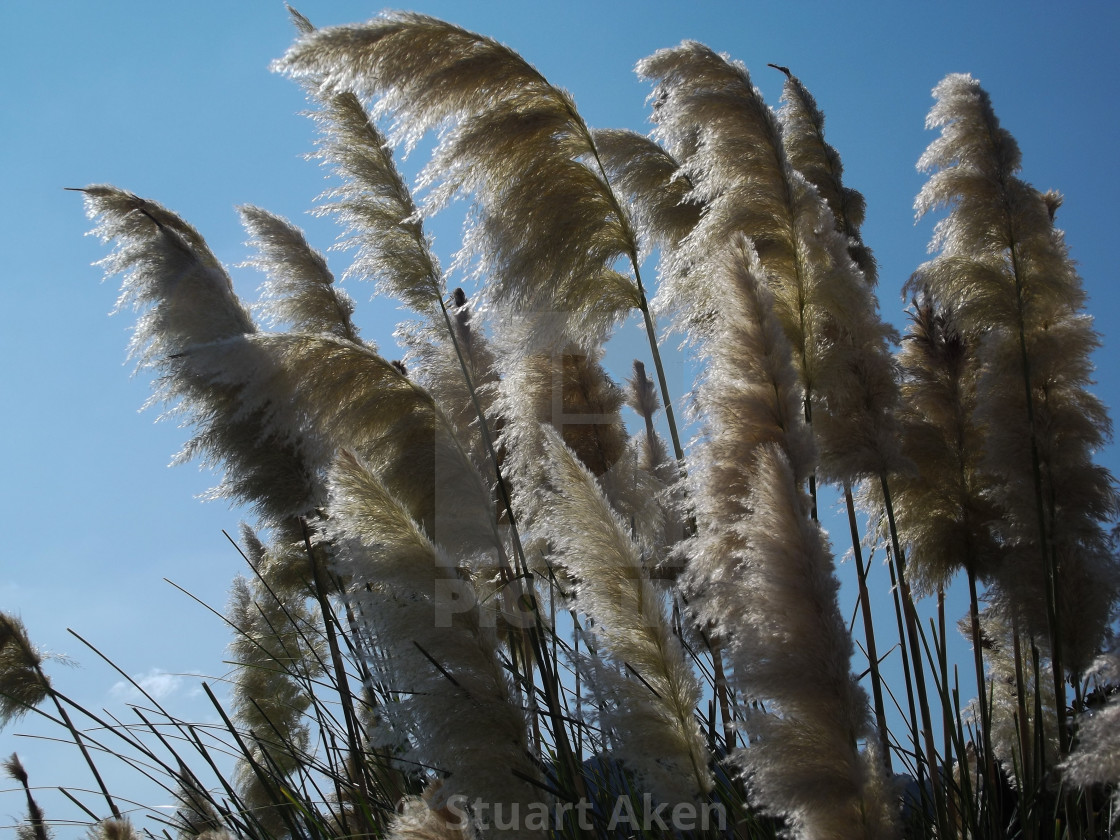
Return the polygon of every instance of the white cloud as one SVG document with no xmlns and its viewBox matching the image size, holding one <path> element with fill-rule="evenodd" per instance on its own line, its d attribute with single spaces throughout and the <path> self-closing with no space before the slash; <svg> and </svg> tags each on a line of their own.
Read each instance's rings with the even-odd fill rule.
<svg viewBox="0 0 1120 840">
<path fill-rule="evenodd" d="M 200 695 L 202 691 L 197 677 L 202 676 L 200 672 L 180 673 L 172 673 L 159 668 L 154 668 L 144 673 L 132 675 L 132 679 L 150 696 L 161 703 L 173 698 L 191 698 Z M 142 702 L 144 697 L 139 690 L 125 680 L 119 680 L 110 689 L 110 696 L 115 700 L 128 703 Z"/>
</svg>

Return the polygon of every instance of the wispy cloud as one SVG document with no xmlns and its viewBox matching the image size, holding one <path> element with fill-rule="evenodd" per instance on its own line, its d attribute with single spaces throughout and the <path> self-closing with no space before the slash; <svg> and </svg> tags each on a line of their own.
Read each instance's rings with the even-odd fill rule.
<svg viewBox="0 0 1120 840">
<path fill-rule="evenodd" d="M 154 668 L 145 672 L 132 675 L 133 680 L 154 699 L 163 702 L 174 697 L 189 699 L 200 695 L 202 691 L 199 681 L 195 678 L 203 676 L 201 672 L 174 673 L 158 668 Z M 120 680 L 113 684 L 109 691 L 110 696 L 116 701 L 132 703 L 141 701 L 145 698 L 136 687 L 124 680 Z"/>
</svg>

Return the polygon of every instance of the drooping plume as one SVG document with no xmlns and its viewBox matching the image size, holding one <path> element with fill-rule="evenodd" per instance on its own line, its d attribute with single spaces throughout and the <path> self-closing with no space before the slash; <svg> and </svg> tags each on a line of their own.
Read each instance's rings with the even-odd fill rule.
<svg viewBox="0 0 1120 840">
<path fill-rule="evenodd" d="M 681 165 L 668 151 L 646 136 L 627 130 L 603 129 L 594 131 L 593 135 L 601 160 L 613 186 L 628 199 L 635 228 L 644 235 L 643 249 L 648 250 L 655 246 L 672 249 L 693 230 L 700 218 L 702 206 L 693 196 L 693 185 Z"/>
<path fill-rule="evenodd" d="M 425 212 L 433 212 L 459 192 L 476 198 L 475 216 L 458 260 L 473 263 L 476 273 L 488 280 L 487 296 L 520 312 L 549 313 L 564 320 L 569 336 L 596 340 L 641 300 L 634 280 L 613 269 L 615 260 L 637 254 L 633 234 L 618 201 L 594 165 L 595 145 L 570 96 L 550 84 L 517 54 L 501 44 L 433 18 L 411 13 L 390 13 L 362 25 L 319 30 L 303 36 L 277 65 L 285 74 L 314 83 L 323 94 L 346 92 L 378 97 L 373 114 L 393 117 L 393 139 L 407 148 L 428 131 L 441 129 L 443 139 L 420 179 L 430 189 Z M 540 322 L 546 332 L 556 325 Z"/>
<path fill-rule="evenodd" d="M 157 376 L 152 400 L 169 406 L 169 414 L 182 416 L 194 433 L 176 459 L 177 463 L 199 456 L 205 465 L 223 467 L 223 481 L 213 494 L 249 504 L 268 522 L 276 523 L 311 510 L 322 502 L 322 487 L 312 468 L 322 444 L 308 428 L 298 436 L 269 434 L 261 414 L 246 410 L 238 387 L 216 387 L 211 377 L 200 377 L 189 360 L 200 349 L 225 345 L 229 353 L 244 345 L 236 341 L 257 332 L 256 326 L 234 293 L 230 279 L 197 231 L 161 206 L 114 187 L 94 186 L 83 189 L 88 215 L 99 220 L 94 232 L 104 240 L 117 243 L 114 252 L 101 263 L 109 274 L 124 274 L 118 310 L 130 305 L 141 312 L 130 345 L 130 356 Z M 227 361 L 243 368 L 268 363 L 258 355 Z"/>
<path fill-rule="evenodd" d="M 302 232 L 288 221 L 260 208 L 246 205 L 239 210 L 258 254 L 247 262 L 262 270 L 268 277 L 264 290 L 265 303 L 262 311 L 276 323 L 289 325 L 295 332 L 328 333 L 356 343 L 362 343 L 351 317 L 354 307 L 353 301 L 334 284 L 334 279 L 323 256 L 309 246 Z"/>
<path fill-rule="evenodd" d="M 494 550 L 496 537 L 489 492 L 452 430 L 451 424 L 426 392 L 400 373 L 392 364 L 366 348 L 329 336 L 259 334 L 197 348 L 184 359 L 196 377 L 208 384 L 236 388 L 242 410 L 258 416 L 266 429 L 281 440 L 300 439 L 309 428 L 323 444 L 314 465 L 319 476 L 338 449 L 357 451 L 431 537 L 448 551 L 467 553 Z"/>
</svg>

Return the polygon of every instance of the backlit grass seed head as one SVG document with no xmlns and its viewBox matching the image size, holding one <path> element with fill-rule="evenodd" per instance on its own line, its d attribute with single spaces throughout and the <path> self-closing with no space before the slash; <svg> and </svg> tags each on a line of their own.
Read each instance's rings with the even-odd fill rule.
<svg viewBox="0 0 1120 840">
<path fill-rule="evenodd" d="M 314 157 L 331 168 L 341 183 L 324 193 L 317 213 L 333 215 L 344 229 L 339 247 L 356 249 L 355 258 L 345 277 L 375 281 L 378 291 L 403 300 L 417 312 L 428 312 L 437 306 L 443 292 L 442 275 L 438 260 L 432 252 L 411 193 L 396 168 L 389 145 L 356 95 L 347 91 L 322 95 L 320 109 L 313 114 L 320 132 L 319 148 Z"/>
<path fill-rule="evenodd" d="M 261 308 L 262 312 L 275 323 L 288 325 L 297 332 L 329 333 L 356 343 L 362 342 L 351 319 L 354 308 L 353 301 L 337 286 L 323 256 L 309 246 L 302 232 L 287 220 L 256 207 L 247 205 L 240 208 L 243 223 L 251 237 L 251 242 L 258 254 L 246 263 L 262 270 L 269 277 L 263 289 L 265 301 Z"/>
<path fill-rule="evenodd" d="M 548 484 L 541 526 L 549 537 L 556 563 L 564 567 L 576 583 L 575 607 L 594 621 L 607 657 L 634 673 L 634 678 L 624 676 L 606 691 L 618 694 L 618 719 L 610 721 L 621 739 L 619 757 L 641 774 L 659 798 L 682 802 L 709 790 L 708 753 L 692 713 L 700 698 L 700 687 L 688 667 L 678 639 L 674 636 L 664 607 L 645 570 L 627 526 L 614 511 L 588 469 L 554 429 L 544 427 Z"/>
<path fill-rule="evenodd" d="M 142 836 L 133 826 L 130 820 L 124 819 L 106 819 L 91 827 L 87 833 L 87 840 L 141 840 Z"/>
<path fill-rule="evenodd" d="M 429 191 L 424 212 L 435 212 L 457 193 L 475 198 L 475 214 L 457 261 L 488 281 L 487 295 L 519 310 L 564 312 L 574 326 L 571 335 L 602 334 L 640 301 L 633 280 L 613 270 L 615 261 L 637 252 L 630 225 L 610 188 L 592 167 L 597 154 L 589 132 L 568 94 L 554 87 L 516 53 L 494 41 L 426 16 L 391 12 L 364 25 L 319 30 L 302 37 L 276 66 L 295 78 L 311 78 L 324 94 L 350 91 L 375 99 L 374 116 L 391 115 L 395 125 L 390 140 L 408 147 L 429 130 L 441 130 L 441 141 L 419 181 Z"/>
<path fill-rule="evenodd" d="M 953 312 L 925 296 L 915 301 L 911 315 L 912 323 L 899 356 L 902 375 L 900 433 L 902 452 L 914 467 L 897 472 L 891 479 L 894 507 L 901 538 L 907 546 L 911 583 L 920 593 L 931 594 L 946 586 L 962 567 L 983 580 L 989 580 L 997 568 L 1001 553 L 992 528 L 1002 515 L 990 492 L 994 479 L 984 465 L 985 430 L 976 414 L 980 368 L 977 336 L 963 334 Z"/>
<path fill-rule="evenodd" d="M 807 500 L 797 486 L 787 460 L 777 445 L 768 443 L 758 452 L 748 515 L 740 527 L 743 543 L 732 584 L 746 608 L 725 616 L 719 627 L 731 653 L 732 683 L 746 699 L 762 701 L 767 711 L 750 711 L 744 726 L 751 741 L 733 757 L 745 771 L 749 789 L 762 807 L 787 818 L 796 837 L 893 837 L 892 805 L 876 755 L 857 747 L 869 732 L 868 699 L 849 669 L 852 645 L 837 602 L 838 586 L 827 541 L 817 523 L 808 519 Z"/>
<path fill-rule="evenodd" d="M 385 706 L 384 712 L 413 744 L 408 759 L 448 774 L 443 787 L 444 800 L 458 793 L 489 802 L 531 802 L 541 794 L 524 779 L 537 779 L 537 771 L 529 760 L 525 714 L 512 700 L 510 684 L 498 657 L 498 644 L 492 623 L 484 613 L 497 607 L 476 597 L 451 615 L 438 601 L 440 582 L 459 587 L 461 593 L 474 592 L 467 570 L 458 566 L 432 543 L 404 505 L 356 458 L 345 453 L 335 462 L 330 475 L 332 516 L 328 528 L 331 537 L 348 547 L 337 568 L 351 583 L 347 598 L 384 655 L 370 663 L 396 702 Z"/>
<path fill-rule="evenodd" d="M 23 716 L 28 710 L 36 706 L 49 696 L 51 688 L 41 669 L 42 658 L 31 642 L 22 621 L 18 618 L 6 613 L 0 613 L 0 727 Z"/>
<path fill-rule="evenodd" d="M 649 252 L 656 246 L 673 249 L 689 234 L 699 221 L 703 206 L 693 195 L 694 186 L 678 161 L 664 148 L 650 138 L 632 131 L 616 129 L 598 129 L 592 133 L 598 152 L 613 187 L 626 197 L 634 225 L 644 238 L 642 242 L 643 252 Z"/>
<path fill-rule="evenodd" d="M 860 192 L 844 185 L 842 178 L 843 168 L 838 151 L 826 142 L 824 135 L 825 118 L 815 99 L 800 80 L 785 68 L 778 68 L 788 76 L 782 94 L 783 105 L 778 113 L 782 131 L 783 146 L 790 165 L 804 176 L 815 187 L 834 215 L 838 230 L 847 238 L 849 254 L 869 284 L 876 285 L 877 268 L 873 254 L 863 242 L 860 233 L 866 210 L 866 201 Z"/>
<path fill-rule="evenodd" d="M 217 340 L 254 331 L 252 320 L 233 292 L 231 280 L 195 229 L 161 206 L 113 187 L 98 184 L 83 190 L 88 215 L 99 222 L 92 232 L 105 242 L 115 242 L 114 253 L 100 262 L 108 275 L 123 274 L 122 292 L 117 305 L 118 310 L 130 305 L 141 312 L 130 346 L 130 357 L 136 359 L 139 366 L 160 369 L 164 361 L 194 344 Z"/>
</svg>

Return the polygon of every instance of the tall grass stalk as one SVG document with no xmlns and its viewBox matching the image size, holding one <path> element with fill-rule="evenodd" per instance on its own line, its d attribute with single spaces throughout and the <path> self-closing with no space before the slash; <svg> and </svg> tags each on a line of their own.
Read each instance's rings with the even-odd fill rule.
<svg viewBox="0 0 1120 840">
<path fill-rule="evenodd" d="M 192 430 L 180 459 L 199 458 L 224 473 L 216 494 L 247 505 L 257 523 L 239 541 L 252 576 L 234 583 L 229 609 L 232 703 L 203 683 L 220 724 L 183 722 L 146 693 L 133 721 L 92 713 L 54 691 L 24 631 L 7 618 L 0 639 L 0 711 L 5 721 L 51 698 L 56 714 L 35 710 L 70 732 L 103 796 L 63 791 L 90 818 L 92 836 L 128 840 L 142 830 L 180 840 L 546 837 L 1033 837 L 1060 825 L 1069 836 L 1104 837 L 1110 821 L 1099 805 L 1115 795 L 1115 662 L 1108 627 L 1117 605 L 1116 547 L 1104 530 L 1119 508 L 1113 479 L 1091 457 L 1110 432 L 1107 412 L 1089 391 L 1089 352 L 1098 345 L 1055 213 L 1059 200 L 1018 180 L 1019 153 L 975 81 L 952 75 L 938 86 L 920 212 L 949 208 L 933 239 L 938 254 L 914 274 L 912 326 L 903 344 L 879 314 L 874 254 L 862 238 L 863 196 L 843 182 L 839 153 L 825 141 L 823 110 L 788 67 L 781 111 L 769 108 L 744 66 L 693 41 L 655 53 L 637 66 L 653 87 L 653 136 L 589 128 L 569 95 L 505 45 L 431 17 L 393 11 L 360 25 L 319 29 L 293 11 L 299 37 L 275 69 L 303 84 L 315 108 L 319 159 L 334 179 L 315 211 L 336 218 L 352 258 L 345 279 L 367 279 L 416 313 L 397 333 L 406 354 L 394 362 L 358 331 L 355 305 L 296 225 L 255 206 L 239 209 L 264 283 L 261 328 L 198 231 L 161 205 L 104 184 L 82 189 L 97 233 L 114 247 L 103 266 L 123 278 L 120 306 L 140 311 L 129 353 L 154 379 L 154 396 Z M 860 657 L 838 602 L 840 569 L 820 520 L 830 485 L 845 501 L 865 643 Z M 692 399 L 692 444 L 683 444 L 654 319 L 683 334 L 703 365 Z M 103 781 L 99 762 L 112 754 L 156 783 L 177 805 L 140 830 Z M 949 646 L 949 586 L 964 577 L 977 697 L 968 713 Z M 653 375 L 638 361 L 625 388 L 613 380 L 613 329 L 638 312 L 649 340 Z M 424 226 L 459 196 L 470 200 L 462 246 L 444 273 Z M 871 557 L 885 550 L 899 644 L 881 652 Z M 437 138 L 413 193 L 395 164 L 431 133 Z M 49 827 L 15 758 L 8 765 L 27 803 L 27 835 L 44 840 Z M 918 612 L 922 597 L 937 598 L 928 630 Z M 78 730 L 70 712 L 89 718 L 98 730 Z M 641 425 L 628 433 L 624 405 Z"/>
</svg>

